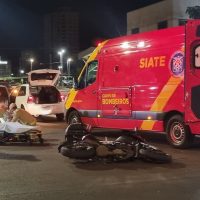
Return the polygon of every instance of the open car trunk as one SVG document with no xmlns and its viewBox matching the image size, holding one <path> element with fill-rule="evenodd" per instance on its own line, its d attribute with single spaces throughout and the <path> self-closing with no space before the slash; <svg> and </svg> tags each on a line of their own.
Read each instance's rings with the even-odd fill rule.
<svg viewBox="0 0 200 200">
<path fill-rule="evenodd" d="M 38 70 L 34 70 L 28 73 L 28 81 L 31 86 L 55 86 L 58 81 L 58 80 L 60 76 L 60 72 L 59 70 L 47 69 L 42 69 Z"/>
<path fill-rule="evenodd" d="M 35 87 L 30 87 L 30 92 L 32 96 L 33 97 L 36 104 L 52 104 L 56 103 L 61 102 L 60 92 L 53 86 L 33 86 Z"/>
</svg>

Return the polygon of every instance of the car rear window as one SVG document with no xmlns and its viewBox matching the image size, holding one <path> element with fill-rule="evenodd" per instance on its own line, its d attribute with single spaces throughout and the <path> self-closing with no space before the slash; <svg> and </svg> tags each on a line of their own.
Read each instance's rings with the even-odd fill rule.
<svg viewBox="0 0 200 200">
<path fill-rule="evenodd" d="M 30 93 L 33 94 L 37 94 L 42 90 L 43 90 L 46 91 L 44 90 L 48 91 L 57 92 L 59 91 L 55 88 L 57 87 L 51 86 L 33 86 L 31 87 L 30 88 Z"/>
<path fill-rule="evenodd" d="M 32 73 L 31 75 L 31 79 L 32 81 L 39 80 L 53 80 L 55 78 L 56 74 L 57 73 L 46 73 L 42 74 Z"/>
<path fill-rule="evenodd" d="M 30 91 L 31 95 L 32 95 L 37 99 L 37 103 L 40 104 L 45 104 L 58 103 L 60 100 L 60 94 L 56 87 L 52 86 L 37 86 L 33 87 L 30 87 Z"/>
</svg>

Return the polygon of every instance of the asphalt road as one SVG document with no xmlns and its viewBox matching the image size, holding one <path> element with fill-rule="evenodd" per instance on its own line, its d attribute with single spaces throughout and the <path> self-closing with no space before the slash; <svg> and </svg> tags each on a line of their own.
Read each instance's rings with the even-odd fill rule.
<svg viewBox="0 0 200 200">
<path fill-rule="evenodd" d="M 171 148 L 166 142 L 165 137 L 160 134 L 155 134 L 151 135 L 145 134 L 144 136 L 150 143 L 159 147 L 172 155 L 173 159 L 172 163 L 166 164 L 157 164 L 147 163 L 137 160 L 133 162 L 121 163 L 114 163 L 106 164 L 101 162 L 91 163 L 83 163 L 70 160 L 57 152 L 58 144 L 64 139 L 64 130 L 67 125 L 63 122 L 57 122 L 55 118 L 47 118 L 42 120 L 38 123 L 42 128 L 44 134 L 45 144 L 41 145 L 37 144 L 30 146 L 26 144 L 8 144 L 0 147 L 0 200 L 87 200 L 140 200 L 144 200 L 148 199 L 159 200 L 179 199 L 184 200 L 200 200 L 200 164 L 199 160 L 200 154 L 200 141 L 197 139 L 194 147 L 188 150 L 179 150 Z"/>
</svg>

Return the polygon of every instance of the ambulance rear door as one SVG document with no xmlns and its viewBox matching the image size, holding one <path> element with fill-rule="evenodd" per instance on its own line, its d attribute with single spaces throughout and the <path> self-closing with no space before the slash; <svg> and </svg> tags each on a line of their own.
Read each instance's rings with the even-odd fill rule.
<svg viewBox="0 0 200 200">
<path fill-rule="evenodd" d="M 186 25 L 186 60 L 185 81 L 185 121 L 188 122 L 195 122 L 200 121 L 200 20 L 189 20 L 187 24 Z"/>
</svg>

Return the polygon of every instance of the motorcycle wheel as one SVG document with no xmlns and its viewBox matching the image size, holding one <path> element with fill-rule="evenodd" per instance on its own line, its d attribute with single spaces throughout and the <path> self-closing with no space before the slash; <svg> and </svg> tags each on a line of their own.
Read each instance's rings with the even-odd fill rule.
<svg viewBox="0 0 200 200">
<path fill-rule="evenodd" d="M 62 146 L 60 150 L 60 153 L 64 156 L 75 159 L 89 159 L 93 158 L 96 154 L 95 148 L 93 147 L 76 147 Z"/>
<path fill-rule="evenodd" d="M 171 162 L 172 159 L 170 155 L 158 149 L 151 148 L 147 148 L 145 149 L 140 149 L 139 152 L 141 156 L 142 159 L 146 161 L 158 163 L 167 163 Z"/>
</svg>

